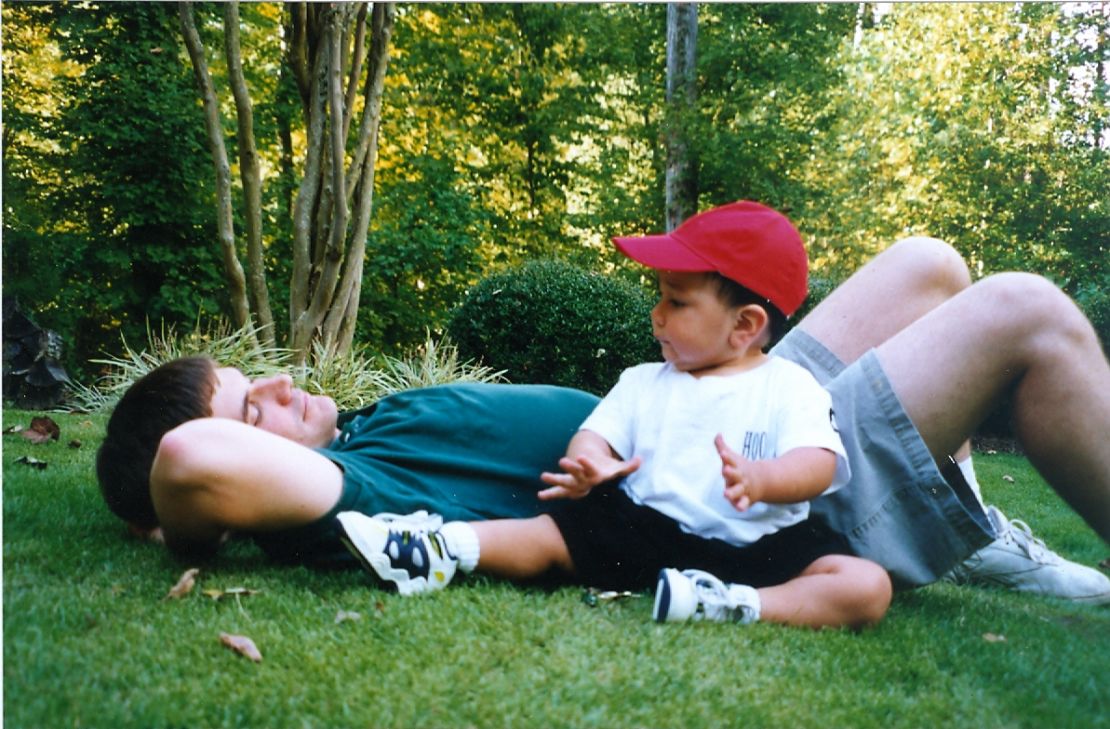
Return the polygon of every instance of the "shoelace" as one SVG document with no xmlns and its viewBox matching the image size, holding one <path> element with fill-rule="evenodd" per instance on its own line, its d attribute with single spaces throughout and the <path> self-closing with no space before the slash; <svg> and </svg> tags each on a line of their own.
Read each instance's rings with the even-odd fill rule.
<svg viewBox="0 0 1110 729">
<path fill-rule="evenodd" d="M 734 610 L 737 606 L 731 598 L 727 587 L 724 582 L 715 576 L 708 573 L 703 573 L 692 575 L 687 574 L 693 579 L 695 590 L 697 594 L 702 612 L 708 615 L 712 615 L 720 611 Z"/>
<path fill-rule="evenodd" d="M 1007 540 L 1012 542 L 1022 548 L 1031 559 L 1043 564 L 1050 564 L 1056 555 L 1049 550 L 1043 541 L 1032 534 L 1031 529 L 1024 521 L 1017 519 L 1008 522 L 1006 533 Z"/>
</svg>

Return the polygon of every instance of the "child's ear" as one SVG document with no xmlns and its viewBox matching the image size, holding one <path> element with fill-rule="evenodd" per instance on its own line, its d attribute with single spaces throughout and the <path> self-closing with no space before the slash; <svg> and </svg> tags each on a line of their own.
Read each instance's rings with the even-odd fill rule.
<svg viewBox="0 0 1110 729">
<path fill-rule="evenodd" d="M 755 342 L 761 342 L 769 324 L 769 316 L 764 308 L 755 304 L 750 304 L 737 308 L 734 315 L 734 324 L 730 339 L 734 347 L 741 348 L 748 348 Z"/>
</svg>

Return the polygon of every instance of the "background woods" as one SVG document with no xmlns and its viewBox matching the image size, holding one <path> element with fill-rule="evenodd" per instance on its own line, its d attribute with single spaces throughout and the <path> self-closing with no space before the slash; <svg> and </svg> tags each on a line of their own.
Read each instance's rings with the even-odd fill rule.
<svg viewBox="0 0 1110 729">
<path fill-rule="evenodd" d="M 789 212 L 808 239 L 816 282 L 838 279 L 896 236 L 921 232 L 948 239 L 968 257 L 977 275 L 1017 267 L 1042 271 L 1073 293 L 1106 335 L 1110 322 L 1110 209 L 1105 192 L 1110 188 L 1110 7 L 1106 4 L 896 4 L 877 14 L 874 4 L 698 5 L 692 91 L 667 98 L 667 5 L 628 5 L 91 3 L 3 4 L 3 290 L 71 344 L 65 365 L 78 380 L 95 374 L 87 359 L 120 350 L 120 336 L 142 341 L 147 321 L 191 325 L 198 316 L 221 315 L 262 325 L 259 335 L 307 354 L 315 341 L 340 350 L 355 341 L 392 354 L 443 328 L 467 289 L 489 274 L 533 258 L 562 258 L 617 277 L 639 278 L 605 245 L 609 235 L 664 229 L 668 138 L 681 129 L 697 208 L 741 198 L 756 198 Z"/>
</svg>

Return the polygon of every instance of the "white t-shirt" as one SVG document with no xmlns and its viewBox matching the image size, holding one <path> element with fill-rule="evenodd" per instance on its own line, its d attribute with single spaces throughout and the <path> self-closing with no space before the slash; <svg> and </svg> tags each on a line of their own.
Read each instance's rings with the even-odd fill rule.
<svg viewBox="0 0 1110 729">
<path fill-rule="evenodd" d="M 843 446 L 835 427 L 830 396 L 804 367 L 773 356 L 756 368 L 733 375 L 695 377 L 664 363 L 646 363 L 628 369 L 580 428 L 600 434 L 623 459 L 639 454 L 644 462 L 619 485 L 635 502 L 655 509 L 675 519 L 686 532 L 743 545 L 808 518 L 809 502 L 790 504 L 757 503 L 744 512 L 737 511 L 725 497 L 722 464 L 713 442 L 719 432 L 731 448 L 750 460 L 776 458 L 797 447 L 820 447 L 837 454 L 836 475 L 826 494 L 835 490 L 848 480 L 849 470 Z"/>
</svg>

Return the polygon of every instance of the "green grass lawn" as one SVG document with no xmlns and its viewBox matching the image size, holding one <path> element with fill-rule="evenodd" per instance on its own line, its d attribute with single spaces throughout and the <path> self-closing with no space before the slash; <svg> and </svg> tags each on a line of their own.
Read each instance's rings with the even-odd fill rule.
<svg viewBox="0 0 1110 729">
<path fill-rule="evenodd" d="M 547 592 L 473 578 L 438 595 L 404 599 L 371 586 L 359 572 L 323 573 L 268 565 L 253 544 L 236 542 L 202 571 L 193 594 L 174 602 L 162 599 L 186 567 L 157 546 L 134 540 L 100 503 L 92 470 L 103 416 L 54 415 L 62 430 L 60 441 L 34 446 L 15 434 L 3 437 L 4 724 L 8 727 L 469 727 L 474 726 L 601 727 L 1089 727 L 1110 726 L 1110 610 L 987 590 L 940 585 L 897 596 L 885 622 L 862 633 L 789 629 L 767 625 L 656 625 L 650 621 L 651 597 L 646 595 L 588 608 L 578 588 Z M 987 498 L 1012 516 L 1020 516 L 1061 553 L 1093 565 L 1110 551 L 1045 485 L 1021 457 L 983 454 L 977 461 Z M 220 632 L 249 635 L 265 657 L 258 665 L 220 646 Z M 259 592 L 216 601 L 202 592 L 238 587 Z M 3 426 L 30 423 L 30 413 L 6 411 Z M 48 462 L 45 471 L 15 461 L 22 455 Z M 357 612 L 361 618 L 336 622 L 340 611 Z"/>
</svg>

